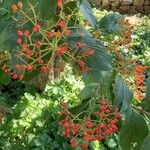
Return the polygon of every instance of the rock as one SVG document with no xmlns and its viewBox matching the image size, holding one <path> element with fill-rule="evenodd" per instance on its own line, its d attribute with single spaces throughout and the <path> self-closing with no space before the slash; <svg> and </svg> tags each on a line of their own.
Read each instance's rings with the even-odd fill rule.
<svg viewBox="0 0 150 150">
<path fill-rule="evenodd" d="M 138 12 L 142 13 L 144 9 L 144 7 L 142 6 L 137 6 L 137 8 Z"/>
<path fill-rule="evenodd" d="M 120 10 L 119 11 L 118 7 L 111 7 L 111 9 L 115 12 L 119 12 Z"/>
<path fill-rule="evenodd" d="M 121 5 L 131 5 L 133 2 L 133 0 L 123 0 L 121 3 Z"/>
<path fill-rule="evenodd" d="M 144 10 L 146 11 L 150 11 L 150 6 L 144 6 Z"/>
<path fill-rule="evenodd" d="M 145 0 L 144 3 L 144 5 L 150 5 L 150 0 Z M 150 6 L 149 7 L 150 9 Z"/>
<path fill-rule="evenodd" d="M 134 0 L 133 5 L 138 6 L 140 6 L 144 4 L 144 0 Z"/>
<path fill-rule="evenodd" d="M 102 6 L 109 6 L 111 4 L 109 0 L 103 0 L 102 2 Z"/>
<path fill-rule="evenodd" d="M 111 6 L 115 7 L 119 5 L 120 3 L 120 1 L 119 0 L 115 0 L 115 1 L 111 3 Z"/>
<path fill-rule="evenodd" d="M 130 10 L 129 11 L 130 14 L 134 14 L 135 11 L 136 13 L 136 6 L 132 5 Z"/>
<path fill-rule="evenodd" d="M 120 9 L 123 11 L 128 12 L 130 10 L 130 6 L 120 6 Z"/>
</svg>

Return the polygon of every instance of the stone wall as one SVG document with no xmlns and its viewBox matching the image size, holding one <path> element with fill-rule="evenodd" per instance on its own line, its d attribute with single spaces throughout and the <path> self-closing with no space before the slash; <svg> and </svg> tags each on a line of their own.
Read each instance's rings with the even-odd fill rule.
<svg viewBox="0 0 150 150">
<path fill-rule="evenodd" d="M 146 14 L 150 14 L 150 0 L 91 0 L 93 5 L 97 6 L 96 7 L 108 10 L 111 10 L 123 13 L 132 14 L 139 13 Z"/>
</svg>

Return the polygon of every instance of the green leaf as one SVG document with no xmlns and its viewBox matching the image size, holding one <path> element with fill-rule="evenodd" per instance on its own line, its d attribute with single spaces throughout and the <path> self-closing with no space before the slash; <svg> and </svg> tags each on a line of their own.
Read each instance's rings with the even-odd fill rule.
<svg viewBox="0 0 150 150">
<path fill-rule="evenodd" d="M 80 23 L 79 22 L 76 14 L 77 14 L 79 9 L 77 5 L 77 2 L 75 1 L 70 1 L 66 3 L 63 5 L 63 12 L 64 12 L 66 16 L 72 14 L 74 14 L 70 16 L 72 17 L 68 20 L 68 26 L 77 26 L 75 25 Z"/>
<path fill-rule="evenodd" d="M 133 97 L 133 93 L 131 92 L 129 88 L 124 82 L 122 78 L 118 77 L 116 77 L 114 88 L 115 98 L 114 102 L 116 106 L 117 105 L 120 109 L 122 111 L 120 112 L 126 116 L 124 117 L 130 118 L 131 112 L 131 101 Z"/>
<path fill-rule="evenodd" d="M 101 71 L 108 71 L 112 69 L 111 62 L 111 57 L 109 53 L 108 53 L 106 48 L 102 43 L 98 41 L 94 38 L 92 37 L 91 33 L 84 29 L 80 28 L 77 28 L 79 29 L 73 31 L 71 36 L 69 42 L 73 48 L 76 48 L 76 46 L 75 46 L 77 42 L 86 44 L 87 47 L 94 50 L 94 54 L 91 55 L 85 59 L 85 64 L 92 70 L 87 73 L 86 74 L 87 79 L 93 77 L 93 79 L 95 79 L 96 83 L 98 80 L 96 79 L 99 78 L 100 72 Z M 78 49 L 77 53 L 80 53 L 85 51 L 85 48 L 82 48 Z M 81 33 L 85 34 L 83 35 L 85 36 L 80 36 Z M 94 78 L 95 76 L 95 72 L 97 77 L 97 78 Z M 94 74 L 94 77 L 93 76 Z"/>
<path fill-rule="evenodd" d="M 150 150 L 150 133 L 145 139 L 143 143 L 142 148 L 141 150 Z"/>
<path fill-rule="evenodd" d="M 11 56 L 11 60 L 9 61 L 11 61 L 11 65 L 13 69 L 14 73 L 19 74 L 23 73 L 23 70 L 21 71 L 17 69 L 16 70 L 16 66 L 17 64 L 22 65 L 25 63 L 18 57 L 17 56 L 19 52 L 17 48 L 17 47 L 13 49 L 12 48 L 10 52 Z"/>
<path fill-rule="evenodd" d="M 43 0 L 42 2 L 41 0 L 40 9 L 41 15 L 41 19 L 47 20 L 51 19 L 52 16 L 56 13 L 57 5 L 57 0 Z"/>
<path fill-rule="evenodd" d="M 5 73 L 4 71 L 0 70 L 0 83 L 6 85 L 8 85 L 11 80 L 11 76 Z"/>
<path fill-rule="evenodd" d="M 25 81 L 29 81 L 36 77 L 40 74 L 40 71 L 38 70 L 35 70 L 26 72 L 25 71 L 24 78 L 23 80 Z"/>
<path fill-rule="evenodd" d="M 17 39 L 16 41 L 17 38 L 16 31 L 14 27 L 14 25 L 13 27 L 10 23 L 10 25 L 5 27 L 6 28 L 2 27 L 1 26 L 0 37 L 0 44 L 1 50 L 10 50 L 16 47 L 17 45 L 17 41 L 16 43 Z M 6 23 L 5 21 L 3 24 L 3 27 Z"/>
<path fill-rule="evenodd" d="M 122 148 L 122 150 L 141 150 L 141 147 L 143 142 L 145 138 L 148 134 L 149 132 L 147 124 L 142 115 L 137 112 L 138 111 L 133 110 L 130 120 L 123 125 L 120 131 L 120 141 L 119 141 Z"/>
<path fill-rule="evenodd" d="M 90 23 L 92 26 L 92 27 L 96 28 L 97 26 L 97 21 L 95 16 L 93 15 L 92 8 L 89 2 L 87 1 L 89 0 L 82 0 L 79 4 L 80 10 L 84 16 Z"/>
<path fill-rule="evenodd" d="M 110 33 L 119 32 L 120 28 L 120 27 L 117 23 L 117 21 L 123 17 L 122 15 L 115 13 L 111 13 L 113 14 L 110 14 L 104 17 L 99 21 L 98 25 L 102 32 L 106 33 Z"/>
<path fill-rule="evenodd" d="M 73 114 L 75 115 L 79 114 L 79 113 L 84 111 L 87 110 L 88 106 L 89 108 L 89 100 L 91 99 L 84 99 L 81 104 L 74 107 L 68 110 Z M 82 118 L 82 116 L 83 118 L 85 114 L 82 113 L 82 115 L 78 116 Z"/>
<path fill-rule="evenodd" d="M 92 97 L 93 94 L 98 85 L 98 83 L 95 83 L 93 82 L 89 84 L 84 87 L 81 91 L 80 96 L 81 100 L 87 99 L 91 97 Z"/>
<path fill-rule="evenodd" d="M 116 147 L 117 145 L 116 141 L 113 139 L 111 139 L 107 141 L 107 143 L 108 147 L 112 149 Z"/>
<path fill-rule="evenodd" d="M 149 107 L 150 105 L 150 76 L 147 80 L 147 87 L 146 96 L 144 101 L 145 103 L 145 107 Z"/>
<path fill-rule="evenodd" d="M 77 8 L 78 8 L 77 3 L 76 1 L 70 1 L 68 2 L 63 5 L 63 12 L 64 10 L 65 14 L 69 15 L 73 12 L 76 12 Z"/>
<path fill-rule="evenodd" d="M 85 64 L 91 69 L 89 72 L 83 74 L 84 82 L 90 81 L 92 78 L 92 82 L 96 82 L 100 81 L 101 77 L 101 71 L 108 71 L 112 69 L 111 62 L 112 57 L 111 56 L 108 52 L 105 46 L 99 41 L 96 40 L 98 39 L 93 38 L 90 32 L 82 28 L 77 28 L 79 29 L 74 29 L 72 30 L 72 34 L 70 38 L 69 37 L 69 42 L 68 42 L 72 48 L 73 54 L 75 49 L 77 55 L 81 53 L 81 52 L 85 52 L 85 48 L 78 48 L 77 52 L 76 49 L 76 43 L 82 43 L 86 44 L 86 47 L 94 50 L 94 54 L 93 54 L 89 56 L 84 59 Z M 79 36 L 82 34 L 83 32 L 83 36 Z"/>
<path fill-rule="evenodd" d="M 0 18 L 7 14 L 8 12 L 8 10 L 4 8 L 0 8 Z"/>
</svg>

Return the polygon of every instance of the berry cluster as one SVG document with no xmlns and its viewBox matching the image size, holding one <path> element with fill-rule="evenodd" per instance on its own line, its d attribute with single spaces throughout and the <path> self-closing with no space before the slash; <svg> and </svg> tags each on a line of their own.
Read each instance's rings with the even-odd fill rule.
<svg viewBox="0 0 150 150">
<path fill-rule="evenodd" d="M 16 64 L 16 66 L 15 70 L 17 70 L 17 73 L 11 73 L 12 75 L 12 79 L 23 79 L 26 72 L 31 72 L 34 70 L 38 70 L 42 72 L 47 73 L 53 69 L 53 63 L 55 58 L 64 59 L 74 64 L 76 64 L 80 71 L 84 72 L 88 72 L 90 69 L 85 63 L 84 58 L 94 54 L 94 50 L 88 47 L 86 44 L 78 42 L 74 44 L 74 48 L 73 52 L 65 41 L 72 33 L 70 28 L 68 25 L 69 19 L 71 18 L 70 14 L 69 16 L 65 15 L 65 13 L 63 9 L 63 1 L 61 0 L 57 0 L 57 4 L 59 9 L 60 17 L 56 23 L 53 23 L 49 24 L 46 22 L 40 20 L 38 16 L 34 16 L 37 15 L 34 13 L 36 13 L 33 9 L 33 8 L 29 2 L 29 14 L 24 11 L 23 3 L 19 1 L 18 3 L 11 6 L 12 10 L 16 15 L 21 16 L 21 17 L 23 21 L 20 20 L 22 23 L 20 28 L 18 28 L 16 33 L 18 37 L 17 40 L 18 45 L 19 49 L 18 53 L 15 55 L 21 60 L 21 64 Z M 32 28 L 26 28 L 25 25 L 29 23 L 32 24 Z M 77 50 L 80 49 L 82 48 L 81 53 Z M 85 34 L 80 33 L 80 36 L 83 36 Z M 31 15 L 33 12 L 33 18 Z M 75 53 L 78 51 L 80 53 Z"/>
<path fill-rule="evenodd" d="M 139 61 L 134 58 L 133 58 L 132 54 L 134 53 L 132 49 L 133 47 L 132 41 L 133 41 L 132 35 L 133 35 L 135 27 L 136 24 L 141 23 L 141 20 L 139 18 L 135 17 L 126 17 L 121 24 L 123 25 L 122 27 L 121 34 L 120 36 L 112 41 L 113 42 L 109 44 L 108 49 L 114 56 L 114 61 L 116 65 L 116 67 L 120 74 L 124 77 L 128 84 L 133 90 L 135 99 L 140 100 L 144 99 L 145 87 L 144 81 L 145 77 L 144 72 L 150 67 L 144 66 L 142 66 Z"/>
<path fill-rule="evenodd" d="M 145 83 L 144 85 L 145 74 L 144 74 L 147 69 L 149 69 L 149 67 L 148 66 L 136 65 L 133 69 L 133 73 L 135 84 L 135 96 L 138 100 L 142 100 L 144 97 L 144 93 L 143 92 L 145 91 L 144 88 Z"/>
<path fill-rule="evenodd" d="M 60 115 L 64 117 L 59 123 L 59 124 L 62 128 L 62 133 L 66 138 L 70 139 L 70 143 L 73 148 L 81 147 L 83 150 L 87 150 L 88 148 L 88 143 L 91 141 L 95 141 L 99 140 L 99 141 L 103 139 L 107 136 L 112 134 L 118 131 L 118 129 L 117 125 L 122 116 L 117 109 L 118 108 L 112 105 L 107 105 L 106 100 L 102 98 L 103 99 L 100 99 L 99 109 L 93 112 L 90 112 L 89 110 L 88 116 L 86 112 L 85 114 L 86 114 L 84 118 L 79 118 L 79 115 L 75 116 L 68 111 L 66 105 L 63 105 L 63 111 L 60 112 Z"/>
</svg>

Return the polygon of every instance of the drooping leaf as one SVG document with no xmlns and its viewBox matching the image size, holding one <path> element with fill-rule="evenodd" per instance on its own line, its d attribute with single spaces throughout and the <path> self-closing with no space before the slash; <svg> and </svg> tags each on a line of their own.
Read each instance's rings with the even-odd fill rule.
<svg viewBox="0 0 150 150">
<path fill-rule="evenodd" d="M 107 51 L 106 47 L 99 41 L 96 40 L 98 39 L 93 38 L 90 32 L 84 29 L 80 28 L 72 30 L 72 34 L 68 42 L 72 48 L 74 54 L 74 50 L 77 54 L 84 52 L 85 52 L 85 48 L 78 48 L 78 50 L 76 50 L 76 43 L 81 43 L 85 44 L 87 48 L 92 49 L 94 50 L 94 54 L 93 54 L 89 56 L 84 59 L 85 64 L 91 69 L 89 72 L 83 74 L 84 76 L 84 80 L 89 81 L 92 79 L 92 82 L 97 82 L 100 80 L 101 72 L 102 71 L 108 71 L 112 69 L 111 62 L 111 56 Z M 80 35 L 83 34 L 82 36 Z"/>
<path fill-rule="evenodd" d="M 131 106 L 131 101 L 133 97 L 133 93 L 131 92 L 129 88 L 124 82 L 122 78 L 118 77 L 116 77 L 114 88 L 115 98 L 114 102 L 116 106 L 117 105 L 120 109 L 122 111 L 120 112 L 126 116 L 124 117 L 130 118 L 131 112 L 132 112 L 131 109 L 132 111 Z"/>
<path fill-rule="evenodd" d="M 98 26 L 102 32 L 107 33 L 111 33 L 118 32 L 120 29 L 120 27 L 117 23 L 117 21 L 123 17 L 122 15 L 116 13 L 112 13 L 112 14 L 107 15 L 101 19 L 98 23 Z"/>
<path fill-rule="evenodd" d="M 17 56 L 19 53 L 17 46 L 16 48 L 10 50 L 11 59 L 10 62 L 13 69 L 13 72 L 16 74 L 23 74 L 23 69 L 22 71 L 17 69 L 16 70 L 16 66 L 17 64 L 22 65 L 25 63 L 18 57 Z"/>
<path fill-rule="evenodd" d="M 93 83 L 93 82 L 89 84 L 84 87 L 81 91 L 80 96 L 81 100 L 87 99 L 91 97 L 92 97 L 93 94 L 98 85 L 98 83 Z"/>
<path fill-rule="evenodd" d="M 87 30 L 84 30 L 81 28 L 78 29 L 73 31 L 71 36 L 69 42 L 74 49 L 77 42 L 86 44 L 86 48 L 87 47 L 94 50 L 94 54 L 93 54 L 89 56 L 84 60 L 86 65 L 90 68 L 92 69 L 87 73 L 86 74 L 87 79 L 91 78 L 92 76 L 96 74 L 97 78 L 92 78 L 97 82 L 100 75 L 100 71 L 108 71 L 112 69 L 111 62 L 111 57 L 108 53 L 105 46 L 100 42 L 98 41 L 94 38 L 92 36 Z M 85 51 L 85 48 L 82 48 L 78 49 L 77 53 L 80 53 Z M 83 36 L 81 36 L 79 35 L 83 33 Z"/>
<path fill-rule="evenodd" d="M 16 41 L 17 38 L 16 31 L 13 25 L 9 25 L 9 26 L 4 27 L 6 28 L 2 27 L 1 26 L 0 37 L 0 44 L 1 50 L 10 50 L 16 47 L 17 45 L 17 41 L 16 43 L 17 39 Z M 3 24 L 3 27 L 6 23 L 5 21 Z"/>
<path fill-rule="evenodd" d="M 76 115 L 84 111 L 87 110 L 88 106 L 89 108 L 89 100 L 91 99 L 87 99 L 83 100 L 81 104 L 72 108 L 69 109 L 69 110 L 72 114 Z M 80 115 L 81 118 L 85 116 L 84 115 L 83 112 L 82 115 Z"/>
<path fill-rule="evenodd" d="M 146 97 L 144 101 L 145 103 L 145 107 L 149 107 L 150 105 L 150 76 L 147 80 L 147 86 Z"/>
<path fill-rule="evenodd" d="M 2 7 L 1 9 L 0 7 L 0 19 L 9 12 L 8 11 L 8 10 Z"/>
<path fill-rule="evenodd" d="M 141 150 L 149 150 L 150 148 L 150 133 L 145 139 L 143 143 L 142 148 Z"/>
<path fill-rule="evenodd" d="M 84 16 L 90 23 L 92 26 L 92 27 L 96 28 L 97 26 L 97 20 L 95 16 L 93 15 L 92 8 L 89 2 L 87 1 L 89 0 L 82 0 L 82 2 L 81 0 L 79 4 L 80 10 Z"/>
<path fill-rule="evenodd" d="M 57 5 L 57 0 L 43 0 L 45 1 L 41 1 L 40 8 L 41 18 L 45 20 L 47 20 L 51 19 L 52 16 L 56 13 Z"/>
<path fill-rule="evenodd" d="M 25 72 L 23 81 L 29 81 L 34 78 L 38 76 L 40 73 L 40 71 L 38 70 L 32 70 L 34 71 L 26 72 Z"/>
<path fill-rule="evenodd" d="M 4 71 L 0 70 L 0 83 L 5 85 L 9 84 L 10 80 L 11 80 L 11 76 L 5 73 Z"/>
<path fill-rule="evenodd" d="M 138 111 L 133 110 L 132 114 L 129 121 L 125 123 L 122 127 L 120 131 L 120 142 L 119 140 L 122 150 L 141 150 L 141 147 L 144 140 L 148 134 L 149 132 L 147 124 L 142 115 L 137 112 Z"/>
</svg>

